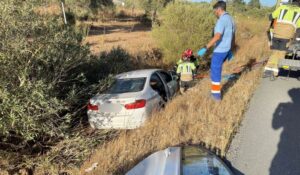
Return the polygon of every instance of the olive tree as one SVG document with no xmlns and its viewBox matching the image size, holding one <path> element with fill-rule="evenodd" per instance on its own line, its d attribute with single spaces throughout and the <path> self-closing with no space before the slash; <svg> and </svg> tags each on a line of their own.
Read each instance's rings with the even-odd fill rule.
<svg viewBox="0 0 300 175">
<path fill-rule="evenodd" d="M 178 3 L 168 5 L 161 15 L 162 20 L 160 25 L 155 26 L 153 30 L 153 35 L 156 41 L 159 45 L 163 52 L 164 56 L 164 62 L 175 62 L 180 56 L 183 51 L 188 48 L 191 48 L 195 51 L 206 44 L 211 36 L 215 19 L 215 18 L 212 14 L 212 7 L 208 4 L 200 4 Z"/>
</svg>

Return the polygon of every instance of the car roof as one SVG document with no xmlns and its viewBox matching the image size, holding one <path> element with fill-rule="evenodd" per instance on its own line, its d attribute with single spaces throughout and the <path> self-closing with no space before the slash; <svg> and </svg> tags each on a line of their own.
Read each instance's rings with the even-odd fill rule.
<svg viewBox="0 0 300 175">
<path fill-rule="evenodd" d="M 137 70 L 123 73 L 116 75 L 117 80 L 118 79 L 133 78 L 149 77 L 155 72 L 158 71 L 163 71 L 160 69 L 144 69 L 140 70 Z"/>
</svg>

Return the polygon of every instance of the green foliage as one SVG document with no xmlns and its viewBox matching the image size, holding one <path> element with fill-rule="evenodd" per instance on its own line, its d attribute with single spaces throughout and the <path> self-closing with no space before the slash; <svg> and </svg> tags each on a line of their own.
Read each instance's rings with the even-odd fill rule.
<svg viewBox="0 0 300 175">
<path fill-rule="evenodd" d="M 227 4 L 227 9 L 230 9 L 228 8 L 233 7 L 236 11 L 240 12 L 244 12 L 246 8 L 246 2 L 245 4 L 244 0 L 231 0 L 233 1 L 229 1 Z"/>
<path fill-rule="evenodd" d="M 63 136 L 64 131 L 67 127 L 70 120 L 70 116 L 66 115 L 58 117 L 60 113 L 64 111 L 65 105 L 63 101 L 56 97 L 60 94 L 53 90 L 60 88 L 65 89 L 70 87 L 60 86 L 61 81 L 65 81 L 69 79 L 67 76 L 74 65 L 74 61 L 79 62 L 80 56 L 87 57 L 87 49 L 80 46 L 80 40 L 78 36 L 70 30 L 54 23 L 59 22 L 54 19 L 45 20 L 35 14 L 30 6 L 22 3 L 2 1 L 0 6 L 1 16 L 0 23 L 2 27 L 0 29 L 1 40 L 0 51 L 0 71 L 1 116 L 0 135 L 4 138 L 8 138 L 12 135 L 16 135 L 24 141 L 32 140 L 44 134 L 50 137 L 59 136 Z M 75 79 L 81 78 L 78 74 L 71 77 Z M 68 50 L 65 53 L 64 49 Z"/>
<path fill-rule="evenodd" d="M 227 11 L 232 15 L 241 15 L 251 17 L 263 18 L 268 17 L 270 13 L 274 10 L 273 7 L 268 7 L 254 8 L 248 5 L 244 4 L 238 4 L 230 3 L 227 8 Z"/>
<path fill-rule="evenodd" d="M 11 155 L 10 168 L 19 168 L 23 165 L 36 167 L 40 158 L 32 159 L 35 155 L 46 151 L 50 151 L 49 155 L 63 152 L 54 159 L 50 158 L 50 163 L 59 163 L 64 158 L 69 161 L 69 165 L 78 165 L 88 153 L 86 149 L 83 153 L 76 152 L 96 143 L 93 139 L 86 139 L 85 145 L 81 131 L 73 131 L 77 126 L 86 121 L 86 104 L 89 98 L 97 93 L 105 90 L 111 84 L 113 75 L 133 68 L 128 53 L 120 48 L 116 48 L 109 52 L 104 52 L 98 57 L 92 56 L 88 47 L 82 44 L 82 36 L 71 26 L 65 26 L 60 17 L 41 16 L 35 13 L 33 4 L 39 5 L 36 0 L 20 1 L 0 1 L 0 11 L 1 15 L 0 22 L 0 104 L 0 150 Z M 68 145 L 59 147 L 64 150 L 50 150 L 55 144 L 73 141 Z M 74 142 L 81 142 L 81 146 L 73 145 Z M 70 149 L 74 154 L 65 153 Z M 98 137 L 104 137 L 101 133 Z M 30 155 L 30 160 L 26 155 Z"/>
<path fill-rule="evenodd" d="M 104 72 L 101 74 L 106 74 L 110 73 L 111 74 L 115 74 L 126 71 L 131 70 L 134 68 L 130 60 L 130 55 L 123 49 L 119 47 L 115 48 L 114 48 L 109 52 L 105 52 L 101 53 L 99 60 L 99 64 L 104 66 L 100 70 Z"/>
<path fill-rule="evenodd" d="M 167 6 L 165 10 L 161 13 L 162 22 L 160 26 L 155 26 L 153 30 L 153 35 L 163 52 L 164 57 L 164 62 L 168 63 L 178 61 L 176 60 L 180 58 L 181 54 L 185 49 L 190 48 L 196 51 L 207 43 L 211 37 L 215 19 L 212 12 L 212 7 L 207 4 L 189 4 L 175 3 Z"/>
<path fill-rule="evenodd" d="M 272 13 L 273 9 L 271 8 L 259 8 L 261 9 L 255 8 L 248 8 L 245 14 L 246 15 L 254 17 L 260 18 L 262 17 L 267 19 L 270 14 Z"/>
<path fill-rule="evenodd" d="M 66 12 L 71 14 L 72 13 L 74 14 L 77 20 L 97 19 L 106 15 L 114 15 L 115 11 L 115 7 L 113 1 L 111 0 L 64 0 Z M 45 2 L 44 0 L 40 0 L 40 1 L 44 1 L 43 7 L 44 6 L 48 4 L 58 4 L 60 7 L 60 0 L 48 0 Z"/>
<path fill-rule="evenodd" d="M 156 21 L 157 16 L 157 12 L 163 10 L 163 8 L 165 8 L 167 4 L 171 2 L 176 2 L 173 0 L 126 0 L 125 2 L 127 7 L 134 8 L 140 8 L 144 10 L 145 11 L 145 15 L 154 22 Z"/>
<path fill-rule="evenodd" d="M 232 0 L 232 4 L 237 5 L 244 4 L 246 3 L 242 0 Z"/>
<path fill-rule="evenodd" d="M 108 74 L 115 74 L 130 68 L 128 60 L 129 56 L 125 51 L 119 48 L 115 49 L 110 53 L 103 54 L 100 59 L 92 58 L 88 47 L 81 44 L 82 39 L 81 35 L 77 34 L 73 27 L 64 26 L 61 19 L 46 17 L 37 15 L 28 1 L 23 2 L 7 1 L 0 1 L 0 9 L 1 13 L 0 24 L 0 35 L 1 39 L 0 46 L 0 139 L 5 142 L 9 142 L 12 135 L 22 142 L 17 144 L 24 145 L 29 141 L 35 142 L 43 138 L 63 138 L 67 136 L 69 129 L 75 123 L 72 123 L 76 118 L 77 111 L 84 106 L 88 98 L 96 92 L 97 86 L 90 86 L 106 78 Z M 97 73 L 92 74 L 92 70 Z"/>
<path fill-rule="evenodd" d="M 94 59 L 87 65 L 85 65 L 84 69 L 89 69 L 88 74 L 87 72 L 86 76 L 90 82 L 97 83 L 97 81 L 107 78 L 110 75 L 114 75 L 119 73 L 128 71 L 133 69 L 133 63 L 129 60 L 131 59 L 129 54 L 123 49 L 119 47 L 115 48 L 114 48 L 109 52 L 102 52 L 99 57 L 98 59 Z"/>
<path fill-rule="evenodd" d="M 98 13 L 99 10 L 102 10 L 108 7 L 113 7 L 114 5 L 112 1 L 113 0 L 90 0 L 89 8 L 90 6 L 90 8 L 95 14 Z"/>
<path fill-rule="evenodd" d="M 260 9 L 261 8 L 260 1 L 258 0 L 250 0 L 250 3 L 249 1 L 248 5 L 253 8 L 256 8 Z"/>
<path fill-rule="evenodd" d="M 125 5 L 127 8 L 131 8 L 135 9 L 136 8 L 140 8 L 141 6 L 140 5 L 140 1 L 138 0 L 125 0 Z"/>
</svg>

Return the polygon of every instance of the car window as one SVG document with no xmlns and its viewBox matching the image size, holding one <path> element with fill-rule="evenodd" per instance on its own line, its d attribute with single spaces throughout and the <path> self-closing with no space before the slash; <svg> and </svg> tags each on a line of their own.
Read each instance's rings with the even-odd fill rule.
<svg viewBox="0 0 300 175">
<path fill-rule="evenodd" d="M 172 77 L 169 73 L 161 71 L 160 73 L 159 71 L 160 76 L 164 79 L 164 81 L 168 83 L 168 82 L 172 81 Z"/>
<path fill-rule="evenodd" d="M 150 84 L 152 88 L 153 88 L 152 83 L 155 82 L 156 82 L 155 87 L 157 87 L 153 89 L 159 88 L 164 88 L 163 82 L 162 81 L 159 76 L 155 73 L 153 74 L 152 75 L 150 79 Z"/>
<path fill-rule="evenodd" d="M 123 93 L 136 92 L 142 91 L 144 88 L 145 83 L 146 81 L 146 77 L 144 78 L 138 78 L 120 79 L 116 79 L 110 88 L 109 87 L 108 93 L 113 94 Z"/>
<path fill-rule="evenodd" d="M 181 175 L 231 175 L 231 173 L 227 168 L 216 156 L 196 147 L 185 147 L 182 151 L 182 170 Z"/>
</svg>

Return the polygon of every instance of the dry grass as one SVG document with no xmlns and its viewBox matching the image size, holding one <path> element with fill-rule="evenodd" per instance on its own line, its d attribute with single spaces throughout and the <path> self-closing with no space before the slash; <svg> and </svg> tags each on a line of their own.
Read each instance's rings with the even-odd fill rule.
<svg viewBox="0 0 300 175">
<path fill-rule="evenodd" d="M 215 102 L 211 100 L 209 95 L 210 83 L 208 79 L 203 80 L 186 94 L 178 97 L 168 104 L 164 110 L 154 114 L 150 120 L 142 127 L 138 129 L 130 131 L 125 131 L 117 138 L 112 141 L 100 146 L 81 168 L 80 174 L 85 174 L 85 169 L 89 167 L 94 163 L 98 163 L 98 167 L 90 174 L 101 174 L 105 175 L 112 174 L 123 174 L 143 158 L 153 152 L 171 146 L 182 144 L 197 144 L 204 143 L 207 147 L 217 151 L 220 155 L 225 155 L 232 135 L 239 125 L 251 97 L 258 83 L 261 73 L 261 69 L 255 69 L 242 75 L 230 89 L 225 94 L 222 102 Z M 235 56 L 235 60 L 230 63 L 225 65 L 225 71 L 230 72 L 233 67 L 247 63 L 254 58 L 258 61 L 266 57 L 268 53 L 267 41 L 263 31 L 267 22 L 260 20 L 256 20 L 256 25 L 249 25 L 247 21 L 238 22 L 238 27 L 242 32 L 238 32 L 238 45 L 240 46 Z M 250 35 L 244 36 L 244 31 L 249 32 Z M 261 27 L 261 31 L 256 30 Z"/>
<path fill-rule="evenodd" d="M 199 83 L 185 95 L 179 96 L 167 105 L 165 109 L 153 115 L 151 119 L 142 127 L 135 130 L 122 132 L 118 137 L 98 147 L 78 171 L 76 168 L 68 172 L 71 174 L 85 174 L 85 169 L 90 167 L 94 163 L 98 163 L 98 167 L 90 174 L 104 175 L 115 174 L 123 174 L 146 156 L 155 151 L 163 149 L 167 147 L 182 144 L 205 144 L 206 147 L 216 151 L 221 155 L 225 155 L 232 136 L 239 125 L 249 102 L 259 80 L 261 69 L 255 69 L 242 75 L 235 83 L 225 94 L 222 103 L 215 102 L 210 99 L 210 83 L 208 79 L 205 79 Z M 93 24 L 95 30 L 90 31 L 95 33 L 87 37 L 84 43 L 90 43 L 93 54 L 98 54 L 102 51 L 108 51 L 115 47 L 120 46 L 129 51 L 130 54 L 135 55 L 143 51 L 148 51 L 156 47 L 151 37 L 150 29 L 135 22 L 112 22 L 103 23 L 99 22 Z M 261 20 L 248 20 L 237 18 L 238 27 L 237 40 L 238 48 L 233 61 L 224 65 L 224 73 L 230 73 L 235 67 L 243 65 L 247 63 L 252 59 L 261 60 L 267 57 L 267 40 L 265 33 L 268 22 Z M 35 174 L 43 174 L 48 169 L 37 169 Z M 0 159 L 0 164 L 4 163 Z M 104 34 L 104 25 L 106 30 Z"/>
<path fill-rule="evenodd" d="M 131 7 L 131 9 L 119 6 L 117 6 L 116 9 L 116 14 L 121 17 L 138 17 L 144 15 L 145 11 L 141 9 L 135 8 L 132 9 Z"/>
<path fill-rule="evenodd" d="M 60 15 L 61 13 L 61 6 L 60 8 L 59 3 L 53 4 L 55 3 L 50 3 L 44 6 L 42 6 L 38 8 L 36 8 L 36 12 L 37 12 L 42 15 Z"/>
<path fill-rule="evenodd" d="M 98 55 L 101 51 L 108 51 L 115 47 L 119 46 L 127 50 L 130 54 L 135 55 L 139 53 L 139 52 L 148 51 L 155 47 L 154 41 L 151 36 L 151 28 L 143 25 L 138 22 L 132 21 L 124 22 L 116 21 L 106 22 L 107 23 L 97 22 L 93 23 L 90 31 L 90 35 L 85 39 L 85 43 L 87 43 L 91 46 L 91 50 L 94 54 Z"/>
<path fill-rule="evenodd" d="M 151 27 L 144 25 L 137 21 L 126 21 L 126 19 L 132 19 L 137 18 L 143 15 L 144 11 L 137 9 L 131 10 L 117 6 L 116 10 L 115 15 L 121 17 L 117 18 L 111 17 L 113 19 L 107 22 L 102 22 L 100 20 L 93 22 L 83 22 L 77 21 L 79 27 L 83 24 L 91 27 L 89 34 L 83 42 L 90 45 L 92 53 L 98 55 L 104 51 L 109 51 L 113 48 L 119 46 L 123 48 L 133 55 L 136 55 L 141 52 L 147 52 L 156 47 L 153 40 L 151 36 Z M 48 3 L 50 4 L 37 8 L 36 10 L 39 14 L 44 15 L 61 15 L 61 8 L 58 3 Z M 112 20 L 115 19 L 116 21 Z"/>
</svg>

